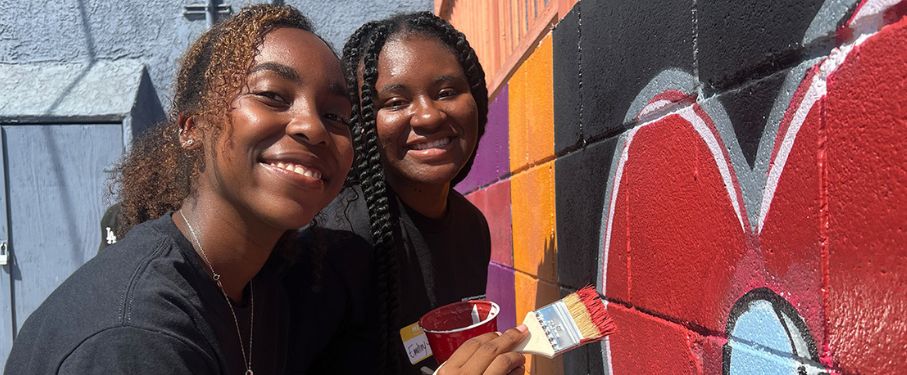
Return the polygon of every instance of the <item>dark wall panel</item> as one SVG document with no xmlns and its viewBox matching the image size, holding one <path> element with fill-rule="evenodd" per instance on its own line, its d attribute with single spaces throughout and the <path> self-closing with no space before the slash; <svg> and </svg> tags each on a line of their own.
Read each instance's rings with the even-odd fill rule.
<svg viewBox="0 0 907 375">
<path fill-rule="evenodd" d="M 591 145 L 583 149 L 558 158 L 555 165 L 556 179 L 557 234 L 558 248 L 558 281 L 561 285 L 576 288 L 595 283 L 597 272 L 602 209 L 607 181 L 616 139 L 608 139 Z"/>
<path fill-rule="evenodd" d="M 760 0 L 756 1 L 702 1 L 697 3 L 698 36 L 697 43 L 697 55 L 700 77 L 708 92 L 730 88 L 754 78 L 758 78 L 797 64 L 801 61 L 804 53 L 803 44 L 807 30 L 823 4 L 822 0 Z"/>
<path fill-rule="evenodd" d="M 582 27 L 581 50 L 584 65 L 581 94 L 583 109 L 582 121 L 584 137 L 594 139 L 613 136 L 624 129 L 624 117 L 634 98 L 647 83 L 660 72 L 669 68 L 693 72 L 693 2 L 688 0 L 644 1 L 614 1 L 588 0 L 582 2 L 581 23 Z"/>
<path fill-rule="evenodd" d="M 581 120 L 582 108 L 582 100 L 580 86 L 582 63 L 579 51 L 579 45 L 581 38 L 580 20 L 582 3 L 578 3 L 560 22 L 553 32 L 553 74 L 554 96 L 555 148 L 555 152 L 559 153 L 580 143 L 582 135 L 582 124 Z"/>
</svg>

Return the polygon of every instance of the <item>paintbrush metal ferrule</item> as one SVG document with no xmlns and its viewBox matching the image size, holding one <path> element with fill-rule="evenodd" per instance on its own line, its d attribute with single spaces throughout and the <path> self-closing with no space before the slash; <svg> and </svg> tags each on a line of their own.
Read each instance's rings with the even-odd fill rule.
<svg viewBox="0 0 907 375">
<path fill-rule="evenodd" d="M 518 352 L 535 354 L 550 358 L 567 351 L 582 344 L 582 337 L 581 332 L 574 319 L 570 314 L 566 304 L 562 301 L 558 301 L 528 313 L 523 321 L 529 331 L 529 337 L 514 350 Z"/>
<path fill-rule="evenodd" d="M 565 303 L 561 301 L 558 301 L 535 311 L 535 314 L 548 340 L 555 352 L 565 351 L 581 344 L 582 336 L 579 329 L 570 313 Z"/>
</svg>

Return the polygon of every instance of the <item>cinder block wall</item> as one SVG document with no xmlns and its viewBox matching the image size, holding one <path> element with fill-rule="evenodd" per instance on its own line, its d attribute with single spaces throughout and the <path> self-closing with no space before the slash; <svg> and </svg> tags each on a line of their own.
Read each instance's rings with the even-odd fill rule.
<svg viewBox="0 0 907 375">
<path fill-rule="evenodd" d="M 536 374 L 902 373 L 907 366 L 907 155 L 907 0 L 800 0 L 747 2 L 582 0 L 572 8 L 520 64 L 492 102 L 489 126 L 471 176 L 458 187 L 488 216 L 494 240 L 488 295 L 503 305 L 502 329 L 517 324 L 527 312 L 589 283 L 606 296 L 620 331 L 603 344 L 590 345 L 557 361 L 535 360 L 530 370 Z"/>
</svg>

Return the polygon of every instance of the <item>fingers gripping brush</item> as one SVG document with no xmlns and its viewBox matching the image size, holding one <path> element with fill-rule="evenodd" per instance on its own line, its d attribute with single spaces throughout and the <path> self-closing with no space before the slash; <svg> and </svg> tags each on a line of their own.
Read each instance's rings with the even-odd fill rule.
<svg viewBox="0 0 907 375">
<path fill-rule="evenodd" d="M 616 331 L 616 326 L 606 310 L 604 302 L 592 286 L 587 286 L 558 301 L 528 313 L 523 322 L 528 328 L 529 337 L 515 349 L 519 352 L 529 353 L 551 358 L 570 350 L 589 343 L 600 341 Z"/>
</svg>

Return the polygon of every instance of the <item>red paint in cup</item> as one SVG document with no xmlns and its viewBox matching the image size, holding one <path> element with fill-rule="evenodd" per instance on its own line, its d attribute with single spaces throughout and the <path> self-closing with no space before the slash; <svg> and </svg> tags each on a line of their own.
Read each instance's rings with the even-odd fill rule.
<svg viewBox="0 0 907 375">
<path fill-rule="evenodd" d="M 440 364 L 446 361 L 460 345 L 469 339 L 483 334 L 497 331 L 496 319 L 500 309 L 498 305 L 493 302 L 484 300 L 473 300 L 454 303 L 439 307 L 426 313 L 419 321 L 419 325 L 424 331 L 436 361 Z M 474 307 L 477 312 L 478 322 L 474 324 L 473 313 Z"/>
</svg>

